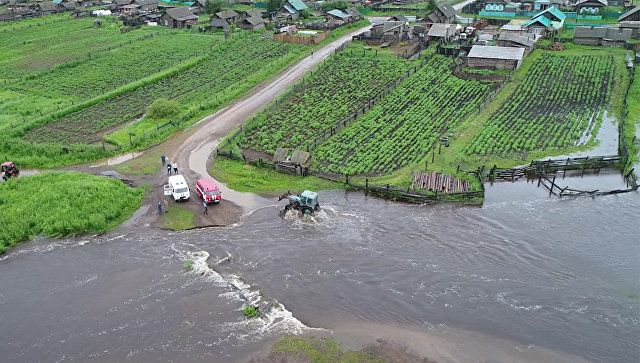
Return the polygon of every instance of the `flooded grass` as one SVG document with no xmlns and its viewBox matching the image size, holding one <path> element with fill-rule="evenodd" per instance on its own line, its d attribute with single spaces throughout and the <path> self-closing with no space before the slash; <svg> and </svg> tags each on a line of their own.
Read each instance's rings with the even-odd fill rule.
<svg viewBox="0 0 640 363">
<path fill-rule="evenodd" d="M 174 230 L 185 230 L 190 229 L 195 227 L 194 218 L 195 217 L 194 213 L 185 207 L 179 204 L 175 203 L 170 205 L 165 213 L 161 217 L 161 228 L 165 229 Z"/>
</svg>

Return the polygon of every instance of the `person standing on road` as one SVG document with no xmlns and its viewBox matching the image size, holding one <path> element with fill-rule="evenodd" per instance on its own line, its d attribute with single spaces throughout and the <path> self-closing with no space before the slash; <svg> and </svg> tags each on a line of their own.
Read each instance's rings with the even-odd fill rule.
<svg viewBox="0 0 640 363">
<path fill-rule="evenodd" d="M 178 175 L 178 164 L 174 162 L 173 166 L 174 174 L 177 175 Z"/>
<path fill-rule="evenodd" d="M 203 214 L 208 214 L 208 205 L 206 201 L 207 200 L 203 200 L 203 205 L 204 209 Z"/>
<path fill-rule="evenodd" d="M 158 213 L 160 215 L 162 215 L 162 203 L 159 201 L 157 205 Z"/>
<path fill-rule="evenodd" d="M 161 155 L 162 165 L 165 166 L 166 164 L 166 159 L 165 155 Z"/>
<path fill-rule="evenodd" d="M 172 166 L 170 162 L 168 160 L 167 163 L 167 175 L 171 175 L 171 170 Z"/>
</svg>

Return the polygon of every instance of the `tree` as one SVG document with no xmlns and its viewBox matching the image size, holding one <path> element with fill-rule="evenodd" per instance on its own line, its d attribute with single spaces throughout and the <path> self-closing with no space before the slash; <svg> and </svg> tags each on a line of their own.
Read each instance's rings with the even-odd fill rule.
<svg viewBox="0 0 640 363">
<path fill-rule="evenodd" d="M 208 14 L 214 14 L 223 10 L 223 1 L 221 0 L 206 0 L 205 5 L 205 12 Z"/>
<path fill-rule="evenodd" d="M 326 2 L 322 4 L 322 10 L 325 12 L 335 9 L 337 9 L 343 11 L 350 7 L 350 4 L 344 1 L 333 1 L 331 2 Z"/>
<path fill-rule="evenodd" d="M 434 0 L 429 0 L 425 7 L 427 14 L 429 14 L 434 10 L 436 9 L 437 5 L 436 1 Z"/>
<path fill-rule="evenodd" d="M 175 101 L 171 101 L 166 99 L 161 98 L 156 100 L 146 109 L 146 116 L 152 119 L 165 119 L 177 115 L 180 111 L 180 107 Z"/>
<path fill-rule="evenodd" d="M 268 5 L 267 9 L 268 13 L 274 13 L 280 10 L 284 4 L 284 0 L 268 0 Z"/>
</svg>

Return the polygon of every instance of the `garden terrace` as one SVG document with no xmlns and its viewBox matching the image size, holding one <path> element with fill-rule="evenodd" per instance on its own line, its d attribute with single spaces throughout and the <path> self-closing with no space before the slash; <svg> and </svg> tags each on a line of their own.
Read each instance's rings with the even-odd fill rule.
<svg viewBox="0 0 640 363">
<path fill-rule="evenodd" d="M 464 149 L 465 154 L 492 155 L 500 155 L 546 149 L 585 145 L 590 141 L 595 134 L 603 117 L 610 99 L 614 80 L 614 57 L 610 55 L 592 55 L 566 56 L 561 53 L 544 53 L 529 69 L 525 77 L 505 103 L 491 116 L 480 132 Z"/>
<path fill-rule="evenodd" d="M 240 40 L 235 40 L 215 49 L 202 60 L 181 71 L 118 96 L 98 103 L 62 117 L 56 121 L 30 131 L 23 138 L 29 142 L 42 143 L 58 142 L 63 143 L 91 143 L 100 142 L 104 133 L 126 122 L 131 121 L 143 114 L 146 107 L 156 99 L 163 98 L 175 100 L 183 110 L 213 101 L 227 89 L 245 83 L 248 76 L 257 72 L 273 61 L 302 50 L 303 46 L 274 42 L 267 39 L 262 39 L 256 34 Z M 152 130 L 157 128 L 153 123 Z M 124 140 L 128 145 L 128 137 Z"/>
<path fill-rule="evenodd" d="M 382 93 L 401 76 L 414 66 L 414 62 L 398 58 L 388 51 L 365 51 L 363 45 L 358 43 L 351 43 L 346 49 L 331 58 L 307 80 L 305 85 L 275 107 L 259 114 L 234 141 L 242 148 L 272 155 L 279 146 L 294 149 L 305 149 L 312 146 L 316 137 L 335 126 Z"/>
<path fill-rule="evenodd" d="M 313 154 L 314 168 L 323 172 L 354 175 L 367 174 L 386 174 L 424 159 L 443 132 L 459 124 L 483 103 L 488 96 L 490 84 L 469 80 L 463 80 L 452 75 L 451 70 L 453 61 L 449 58 L 435 54 L 428 63 L 417 72 L 402 83 L 363 116 L 316 148 Z"/>
</svg>

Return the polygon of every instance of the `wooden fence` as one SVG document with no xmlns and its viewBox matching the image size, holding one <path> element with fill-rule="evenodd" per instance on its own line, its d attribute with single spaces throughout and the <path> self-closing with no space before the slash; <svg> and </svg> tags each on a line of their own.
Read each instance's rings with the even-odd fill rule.
<svg viewBox="0 0 640 363">
<path fill-rule="evenodd" d="M 308 45 L 313 44 L 317 44 L 324 40 L 330 36 L 330 30 L 325 31 L 316 35 L 308 36 L 302 36 L 292 35 L 285 33 L 277 33 L 273 35 L 273 40 L 283 42 L 301 44 Z"/>
</svg>

